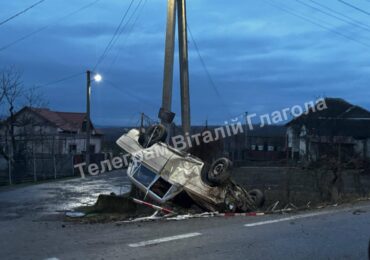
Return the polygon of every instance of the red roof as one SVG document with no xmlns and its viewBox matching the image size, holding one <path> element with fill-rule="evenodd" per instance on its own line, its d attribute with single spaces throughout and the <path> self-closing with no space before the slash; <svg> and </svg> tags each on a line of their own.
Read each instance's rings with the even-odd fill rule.
<svg viewBox="0 0 370 260">
<path fill-rule="evenodd" d="M 30 108 L 33 112 L 37 113 L 37 114 L 64 131 L 72 132 L 76 132 L 82 129 L 83 122 L 84 122 L 86 117 L 86 113 L 65 112 L 51 111 L 50 109 L 44 108 Z"/>
</svg>

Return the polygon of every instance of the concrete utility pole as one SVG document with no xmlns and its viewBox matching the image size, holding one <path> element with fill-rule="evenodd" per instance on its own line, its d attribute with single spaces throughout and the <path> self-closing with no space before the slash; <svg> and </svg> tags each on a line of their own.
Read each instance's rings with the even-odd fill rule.
<svg viewBox="0 0 370 260">
<path fill-rule="evenodd" d="M 184 133 L 190 133 L 191 124 L 190 115 L 190 104 L 189 81 L 188 56 L 187 29 L 186 6 L 186 0 L 168 0 L 167 25 L 166 37 L 165 56 L 164 74 L 163 89 L 162 108 L 167 111 L 171 111 L 172 103 L 173 73 L 174 60 L 175 42 L 176 8 L 177 10 L 178 22 L 179 44 L 180 81 L 181 91 L 181 105 L 182 127 Z"/>
<path fill-rule="evenodd" d="M 90 163 L 90 137 L 91 133 L 90 128 L 90 106 L 91 86 L 91 73 L 89 70 L 86 72 L 87 82 L 87 90 L 86 95 L 87 93 L 86 102 L 86 157 L 85 159 L 86 163 L 86 167 L 88 167 Z"/>
<path fill-rule="evenodd" d="M 176 0 L 168 0 L 167 22 L 167 26 L 165 47 L 165 51 L 164 74 L 163 87 L 162 108 L 167 111 L 171 111 L 172 103 L 172 98 L 173 76 L 174 57 L 175 47 L 175 39 L 176 9 Z"/>
<path fill-rule="evenodd" d="M 184 133 L 190 133 L 191 124 L 190 119 L 190 104 L 189 81 L 188 54 L 188 49 L 187 26 L 186 4 L 186 0 L 177 0 L 178 4 L 178 18 L 179 42 L 180 74 L 181 96 L 181 105 L 182 125 Z"/>
</svg>

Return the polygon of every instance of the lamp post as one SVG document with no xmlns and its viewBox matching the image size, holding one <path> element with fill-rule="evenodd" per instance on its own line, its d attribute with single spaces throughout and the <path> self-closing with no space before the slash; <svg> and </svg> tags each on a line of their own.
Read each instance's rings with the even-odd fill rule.
<svg viewBox="0 0 370 260">
<path fill-rule="evenodd" d="M 87 84 L 87 90 L 86 95 L 87 93 L 86 104 L 86 157 L 85 159 L 86 163 L 86 167 L 88 167 L 90 163 L 90 147 L 91 131 L 91 127 L 90 108 L 91 88 L 91 81 L 92 83 L 91 74 L 92 74 L 90 70 L 86 70 Z M 93 78 L 94 82 L 99 82 L 102 80 L 102 76 L 100 74 L 94 73 L 95 74 Z"/>
</svg>

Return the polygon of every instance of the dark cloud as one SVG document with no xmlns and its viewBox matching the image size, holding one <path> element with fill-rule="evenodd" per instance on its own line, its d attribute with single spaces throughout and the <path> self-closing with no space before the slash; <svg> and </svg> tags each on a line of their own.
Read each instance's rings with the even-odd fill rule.
<svg viewBox="0 0 370 260">
<path fill-rule="evenodd" d="M 211 84 L 200 61 L 193 42 L 189 38 L 192 116 L 196 124 L 202 123 L 208 118 L 211 123 L 221 123 L 232 115 L 237 115 L 248 111 L 252 113 L 264 113 L 309 101 L 321 95 L 342 97 L 370 109 L 370 102 L 366 97 L 370 94 L 367 86 L 370 79 L 369 49 L 360 44 L 369 42 L 366 31 L 305 8 L 291 0 L 280 3 L 300 14 L 331 29 L 326 30 L 307 21 L 288 14 L 263 2 L 240 0 L 229 1 L 201 0 L 188 2 L 189 25 L 216 87 Z M 0 28 L 2 46 L 46 25 L 50 27 L 0 53 L 0 66 L 15 65 L 24 72 L 24 81 L 27 86 L 40 85 L 65 76 L 93 68 L 109 41 L 128 3 L 123 3 L 111 0 L 102 2 L 74 16 L 58 22 L 58 18 L 87 3 L 81 0 L 74 1 L 74 5 L 65 5 L 65 1 L 60 0 L 47 3 Z M 93 86 L 93 117 L 97 124 L 134 124 L 140 111 L 155 117 L 161 102 L 165 30 L 166 1 L 152 0 L 147 3 L 134 27 L 128 26 L 97 70 L 103 74 L 104 80 L 101 84 Z M 71 80 L 42 88 L 53 110 L 83 111 L 85 107 L 85 79 L 83 74 Z M 3 18 L 31 2 L 3 1 L 0 5 Z M 367 17 L 348 9 L 333 0 L 328 0 L 325 4 L 358 20 L 366 22 Z M 176 63 L 174 79 L 174 111 L 180 115 L 179 69 Z M 340 36 L 332 31 L 343 33 L 346 37 Z"/>
</svg>

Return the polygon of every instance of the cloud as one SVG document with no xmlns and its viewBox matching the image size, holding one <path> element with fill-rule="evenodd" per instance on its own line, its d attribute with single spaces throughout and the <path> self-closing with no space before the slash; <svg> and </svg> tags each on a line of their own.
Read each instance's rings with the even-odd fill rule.
<svg viewBox="0 0 370 260">
<path fill-rule="evenodd" d="M 230 1 L 201 0 L 188 2 L 188 22 L 215 86 L 212 85 L 199 58 L 194 44 L 189 37 L 189 45 L 192 118 L 195 124 L 203 123 L 207 117 L 211 123 L 221 123 L 229 117 L 247 111 L 257 113 L 269 112 L 307 101 L 321 95 L 339 96 L 370 108 L 370 103 L 365 97 L 370 94 L 367 86 L 370 79 L 368 60 L 370 55 L 364 46 L 269 5 L 265 1 L 237 0 Z M 109 41 L 129 2 L 103 1 L 95 6 L 56 24 L 57 19 L 87 2 L 78 0 L 73 6 L 67 6 L 63 0 L 48 2 L 0 29 L 1 33 L 7 36 L 0 39 L 1 46 L 43 26 L 50 24 L 49 28 L 0 53 L 0 66 L 13 64 L 24 70 L 24 80 L 28 86 L 44 83 L 93 68 Z M 161 101 L 166 15 L 166 1 L 149 0 L 134 26 L 124 32 L 98 68 L 106 81 L 93 88 L 93 117 L 96 124 L 128 124 L 133 122 L 136 115 L 143 111 L 155 118 Z M 82 76 L 45 88 L 45 94 L 49 99 L 51 108 L 72 111 L 83 111 L 85 107 L 85 78 Z M 337 32 L 345 33 L 349 38 L 364 42 L 370 42 L 366 36 L 367 32 L 351 25 L 305 8 L 291 0 L 281 3 L 302 15 Z M 180 115 L 179 72 L 177 54 L 174 78 L 173 110 Z M 328 0 L 325 4 L 356 19 L 366 22 L 367 17 L 348 9 L 333 0 Z M 25 5 L 14 1 L 2 1 L 0 9 L 9 14 Z"/>
</svg>

